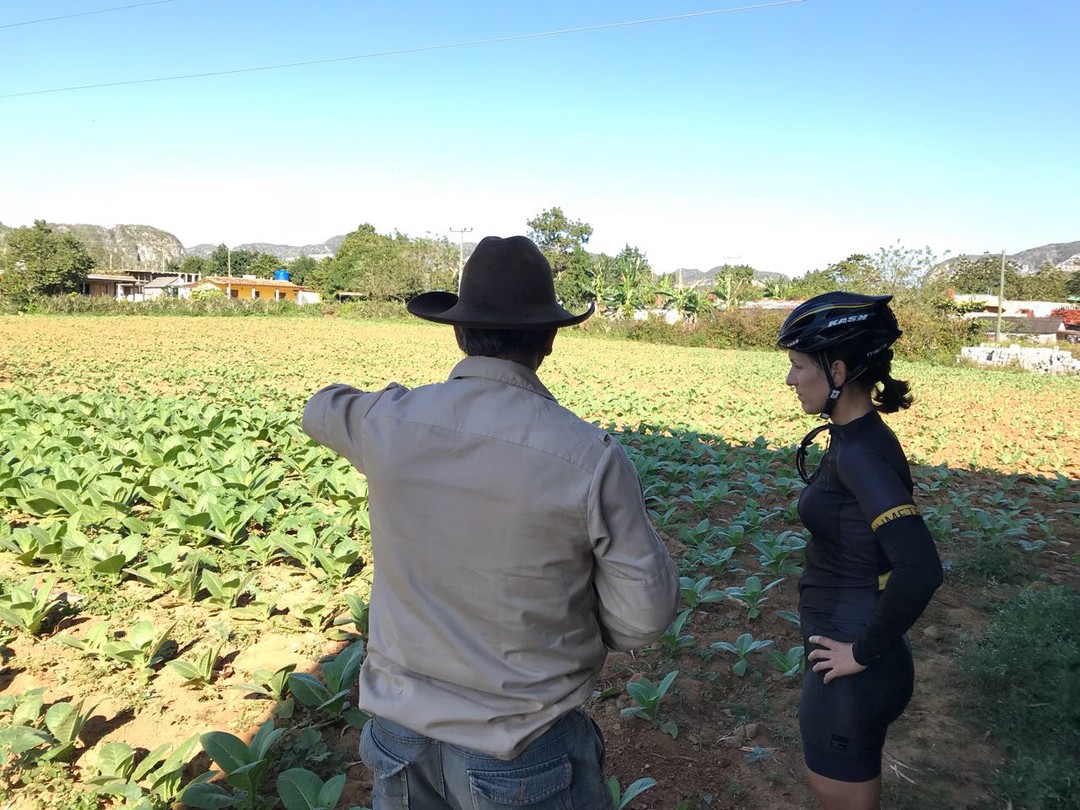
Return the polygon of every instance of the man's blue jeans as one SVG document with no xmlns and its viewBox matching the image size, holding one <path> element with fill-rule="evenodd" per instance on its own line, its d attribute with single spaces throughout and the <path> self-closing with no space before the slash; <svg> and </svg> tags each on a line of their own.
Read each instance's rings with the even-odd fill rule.
<svg viewBox="0 0 1080 810">
<path fill-rule="evenodd" d="M 385 720 L 371 719 L 362 730 L 359 755 L 374 775 L 372 809 L 407 808 L 414 810 L 504 810 L 509 807 L 527 807 L 536 810 L 613 810 L 612 798 L 603 778 L 604 744 L 600 730 L 584 711 L 577 708 L 561 718 L 513 760 L 501 760 L 476 751 L 437 741 Z"/>
</svg>

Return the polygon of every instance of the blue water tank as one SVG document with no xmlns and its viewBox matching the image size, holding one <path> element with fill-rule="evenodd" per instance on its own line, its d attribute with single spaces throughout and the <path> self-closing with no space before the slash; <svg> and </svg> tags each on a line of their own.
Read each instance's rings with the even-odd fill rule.
<svg viewBox="0 0 1080 810">
<path fill-rule="evenodd" d="M 285 269 L 276 269 L 273 278 L 278 281 L 289 281 L 289 271 Z"/>
</svg>

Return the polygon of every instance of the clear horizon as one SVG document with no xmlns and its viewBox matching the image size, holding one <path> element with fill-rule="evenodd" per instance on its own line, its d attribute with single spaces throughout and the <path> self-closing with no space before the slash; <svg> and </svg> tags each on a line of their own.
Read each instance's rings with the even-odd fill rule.
<svg viewBox="0 0 1080 810">
<path fill-rule="evenodd" d="M 7 159 L 0 188 L 0 222 L 17 228 L 38 219 L 74 224 L 146 224 L 172 233 L 184 244 L 316 244 L 368 222 L 381 231 L 459 240 L 453 229 L 472 228 L 466 239 L 527 232 L 526 220 L 553 206 L 595 228 L 589 250 L 614 254 L 627 244 L 642 249 L 658 273 L 736 263 L 793 276 L 887 246 L 930 247 L 936 256 L 1019 250 L 1080 239 L 1080 165 L 1075 144 L 1080 118 L 1070 35 L 1080 24 L 1080 5 L 1062 0 L 937 3 L 812 0 L 774 4 L 661 2 L 508 4 L 405 2 L 389 7 L 320 0 L 303 5 L 169 0 L 107 11 L 109 4 L 90 0 L 13 0 L 0 13 L 0 108 L 9 124 L 0 131 L 0 149 Z M 62 89 L 203 73 L 220 75 L 68 90 Z M 285 63 L 295 67 L 238 72 Z"/>
</svg>

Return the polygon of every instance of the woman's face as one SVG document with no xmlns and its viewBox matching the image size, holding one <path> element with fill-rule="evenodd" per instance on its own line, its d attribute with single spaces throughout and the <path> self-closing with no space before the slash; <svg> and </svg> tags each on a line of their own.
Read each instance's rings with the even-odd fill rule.
<svg viewBox="0 0 1080 810">
<path fill-rule="evenodd" d="M 827 401 L 830 388 L 819 362 L 811 355 L 789 350 L 790 367 L 785 383 L 794 388 L 804 412 L 816 414 L 821 413 Z"/>
</svg>

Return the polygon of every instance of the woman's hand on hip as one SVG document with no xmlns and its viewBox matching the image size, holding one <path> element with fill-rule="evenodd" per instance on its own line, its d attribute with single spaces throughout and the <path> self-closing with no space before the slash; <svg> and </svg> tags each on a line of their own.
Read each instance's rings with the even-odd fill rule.
<svg viewBox="0 0 1080 810">
<path fill-rule="evenodd" d="M 851 643 L 839 642 L 824 636 L 815 636 L 808 637 L 811 644 L 820 645 L 819 649 L 812 650 L 807 657 L 810 661 L 815 662 L 812 668 L 814 672 L 824 672 L 824 683 L 828 684 L 833 679 L 862 672 L 867 668 L 856 662 L 853 656 Z"/>
</svg>

